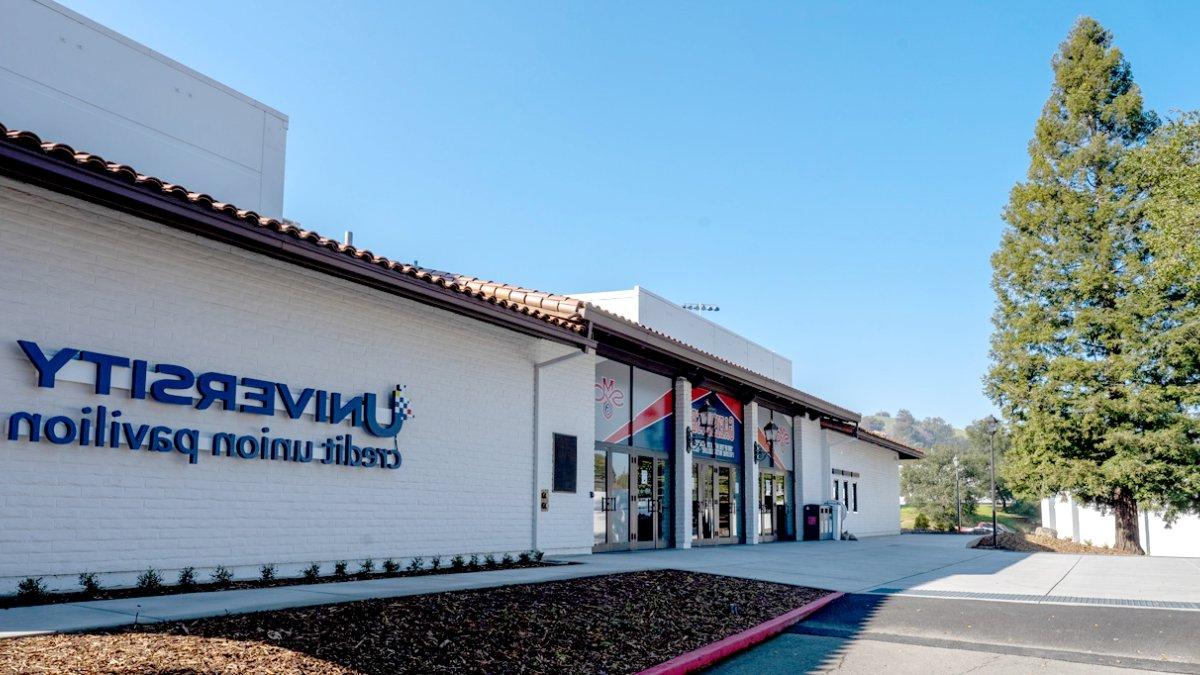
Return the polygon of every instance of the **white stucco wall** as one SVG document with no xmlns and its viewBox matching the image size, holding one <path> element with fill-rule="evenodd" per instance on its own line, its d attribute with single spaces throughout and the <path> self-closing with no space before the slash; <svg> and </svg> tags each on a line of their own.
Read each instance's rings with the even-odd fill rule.
<svg viewBox="0 0 1200 675">
<path fill-rule="evenodd" d="M 287 575 L 312 561 L 375 559 L 527 550 L 532 544 L 533 526 L 532 365 L 569 349 L 9 180 L 0 178 L 0 388 L 0 417 L 5 429 L 14 410 L 79 417 L 82 406 L 119 408 L 128 422 L 253 434 L 266 424 L 275 436 L 319 440 L 351 429 L 314 422 L 130 399 L 124 389 L 99 397 L 90 384 L 62 381 L 53 389 L 36 387 L 35 372 L 15 341 L 36 340 L 47 351 L 71 347 L 246 376 L 333 391 L 386 394 L 396 383 L 405 384 L 415 412 L 398 436 L 404 466 L 392 471 L 202 456 L 191 466 L 183 455 L 0 439 L 0 594 L 26 575 L 45 575 L 51 587 L 73 587 L 78 571 L 117 572 L 107 583 L 126 583 L 149 565 L 165 570 L 226 564 L 243 576 L 272 561 Z M 578 493 L 553 493 L 550 511 L 539 514 L 538 546 L 547 551 L 588 551 L 590 547 L 592 413 L 593 356 L 585 355 L 543 370 L 539 487 L 551 487 L 550 440 L 553 431 L 579 436 Z M 356 444 L 384 443 L 355 429 Z"/>
</svg>

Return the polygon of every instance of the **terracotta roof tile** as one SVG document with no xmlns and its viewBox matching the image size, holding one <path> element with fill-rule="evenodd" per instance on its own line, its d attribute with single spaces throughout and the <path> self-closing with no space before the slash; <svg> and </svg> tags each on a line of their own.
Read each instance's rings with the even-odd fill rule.
<svg viewBox="0 0 1200 675">
<path fill-rule="evenodd" d="M 583 303 L 576 299 L 517 286 L 424 268 L 387 258 L 280 220 L 264 217 L 252 211 L 241 209 L 202 193 L 194 192 L 156 177 L 141 174 L 129 166 L 107 161 L 98 155 L 77 151 L 65 143 L 46 142 L 33 132 L 22 130 L 10 130 L 0 123 L 0 141 L 42 153 L 57 160 L 72 163 L 80 167 L 195 206 L 254 227 L 275 231 L 315 246 L 325 248 L 369 263 L 402 275 L 542 320 L 552 325 L 577 333 L 583 332 L 585 326 L 582 316 Z"/>
</svg>

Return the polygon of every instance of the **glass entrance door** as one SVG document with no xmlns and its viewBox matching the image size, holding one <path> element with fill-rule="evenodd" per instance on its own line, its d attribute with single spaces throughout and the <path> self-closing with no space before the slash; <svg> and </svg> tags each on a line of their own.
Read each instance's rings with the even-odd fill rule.
<svg viewBox="0 0 1200 675">
<path fill-rule="evenodd" d="M 738 506 L 740 499 L 737 468 L 727 464 L 713 462 L 693 461 L 693 541 L 697 544 L 736 543 L 739 537 L 738 520 Z"/>
<path fill-rule="evenodd" d="M 594 455 L 593 514 L 593 551 L 621 550 L 632 548 L 661 548 L 668 546 L 670 503 L 668 474 L 665 457 L 633 454 L 614 449 L 597 446 Z"/>
<path fill-rule="evenodd" d="M 787 536 L 788 532 L 787 521 L 787 503 L 786 476 L 783 472 L 767 471 L 761 471 L 759 477 L 759 532 L 761 541 L 773 541 Z"/>
<path fill-rule="evenodd" d="M 642 455 L 635 458 L 636 465 L 635 478 L 636 509 L 633 539 L 634 548 L 664 548 L 668 543 L 669 499 L 667 488 L 666 460 L 664 458 Z"/>
</svg>

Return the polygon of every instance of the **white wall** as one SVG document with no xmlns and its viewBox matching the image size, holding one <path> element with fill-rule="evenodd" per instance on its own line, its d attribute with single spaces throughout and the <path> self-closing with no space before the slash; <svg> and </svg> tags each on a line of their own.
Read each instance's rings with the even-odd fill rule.
<svg viewBox="0 0 1200 675">
<path fill-rule="evenodd" d="M 191 466 L 183 455 L 0 439 L 0 594 L 26 575 L 47 575 L 52 586 L 73 587 L 78 571 L 123 572 L 108 583 L 129 582 L 140 569 L 226 566 L 250 575 L 264 562 L 279 563 L 281 573 L 294 572 L 306 563 L 421 555 L 516 551 L 530 548 L 533 535 L 532 363 L 565 352 L 565 348 L 15 182 L 0 178 L 0 421 L 6 433 L 9 414 L 21 410 L 78 416 L 83 405 L 119 407 L 129 422 L 255 434 L 266 420 L 274 435 L 318 440 L 349 429 L 311 422 L 131 399 L 121 390 L 99 397 L 90 385 L 62 381 L 53 389 L 36 387 L 35 372 L 15 340 L 34 340 L 47 350 L 73 347 L 265 379 L 333 391 L 386 393 L 396 383 L 405 384 L 415 412 L 398 436 L 404 464 L 395 472 L 202 456 Z M 592 357 L 588 355 L 543 370 L 540 485 L 550 487 L 549 438 L 554 431 L 579 435 L 578 494 L 552 494 L 551 511 L 542 514 L 538 546 L 549 551 L 588 551 L 591 539 Z M 372 438 L 355 431 L 358 443 Z"/>
<path fill-rule="evenodd" d="M 5 0 L 0 23 L 0 122 L 11 129 L 31 130 L 46 140 L 66 143 L 75 148 L 135 167 L 139 171 L 274 218 L 283 215 L 284 165 L 288 117 L 49 0 Z"/>
<path fill-rule="evenodd" d="M 790 360 L 771 350 L 749 340 L 701 315 L 686 309 L 675 303 L 640 286 L 627 290 L 572 294 L 576 298 L 592 303 L 606 310 L 653 328 L 687 344 L 728 360 L 792 387 L 792 364 Z"/>
<path fill-rule="evenodd" d="M 860 477 L 834 476 L 827 472 L 823 479 L 832 486 L 833 478 L 858 483 L 858 511 L 847 513 L 843 528 L 858 537 L 892 534 L 899 534 L 899 459 L 897 453 L 843 434 L 827 430 L 831 469 L 858 472 Z"/>
<path fill-rule="evenodd" d="M 1102 547 L 1115 545 L 1115 518 L 1111 511 L 1106 513 L 1096 507 L 1083 504 L 1064 492 L 1053 497 L 1041 499 L 1041 509 L 1043 524 L 1056 530 L 1060 538 Z M 1200 515 L 1194 514 L 1181 515 L 1174 523 L 1167 525 L 1160 512 L 1139 510 L 1139 540 L 1144 551 L 1149 555 L 1164 556 L 1200 557 Z"/>
</svg>

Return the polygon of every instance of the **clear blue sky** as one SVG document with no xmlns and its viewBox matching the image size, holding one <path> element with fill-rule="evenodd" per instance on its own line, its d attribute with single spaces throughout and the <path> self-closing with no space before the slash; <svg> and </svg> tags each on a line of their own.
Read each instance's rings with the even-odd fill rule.
<svg viewBox="0 0 1200 675">
<path fill-rule="evenodd" d="M 1114 32 L 1152 109 L 1200 109 L 1200 3 L 874 3 L 400 3 L 265 1 L 59 0 L 78 11 L 290 115 L 285 215 L 332 236 L 353 228 L 357 244 L 402 260 L 561 293 L 643 285 L 674 300 L 719 304 L 718 321 L 794 359 L 796 386 L 862 412 L 903 408 L 962 425 L 992 410 L 982 393 L 992 306 L 989 259 L 1001 231 L 1000 208 L 1027 165 L 1025 147 L 1050 85 L 1050 57 L 1077 15 L 1091 14 Z"/>
</svg>

